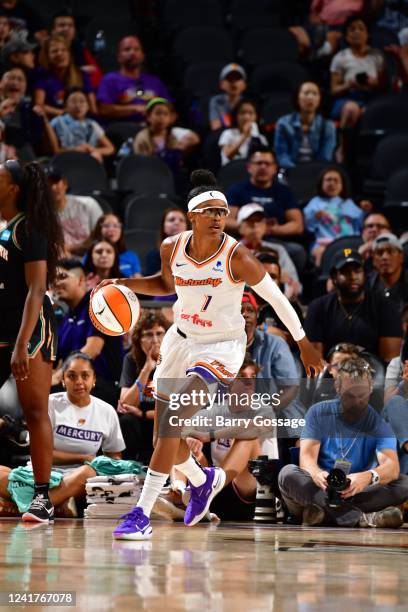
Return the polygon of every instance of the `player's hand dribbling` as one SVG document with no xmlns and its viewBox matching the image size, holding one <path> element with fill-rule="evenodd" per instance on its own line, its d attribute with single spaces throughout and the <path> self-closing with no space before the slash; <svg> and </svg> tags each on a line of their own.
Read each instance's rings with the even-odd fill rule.
<svg viewBox="0 0 408 612">
<path fill-rule="evenodd" d="M 91 299 L 96 292 L 103 287 L 110 284 L 119 284 L 119 280 L 121 279 L 105 279 L 95 286 L 91 293 L 90 298 Z"/>
<path fill-rule="evenodd" d="M 16 344 L 12 354 L 11 361 L 11 367 L 12 373 L 16 381 L 24 381 L 28 379 L 29 371 L 29 361 L 28 348 L 26 344 Z"/>
</svg>

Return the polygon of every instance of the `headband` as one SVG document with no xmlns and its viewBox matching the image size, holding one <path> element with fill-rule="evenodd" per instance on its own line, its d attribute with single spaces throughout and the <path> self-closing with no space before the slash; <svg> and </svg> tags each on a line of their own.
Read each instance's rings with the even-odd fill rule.
<svg viewBox="0 0 408 612">
<path fill-rule="evenodd" d="M 256 299 L 254 295 L 249 292 L 245 292 L 243 293 L 242 304 L 245 303 L 249 302 L 252 305 L 256 312 L 258 311 L 258 304 Z"/>
<path fill-rule="evenodd" d="M 216 199 L 217 200 L 221 200 L 228 206 L 227 200 L 225 196 L 222 192 L 214 190 L 215 191 L 207 191 L 198 195 L 193 197 L 188 203 L 188 211 L 190 212 L 194 209 L 200 204 L 207 201 Z"/>
<path fill-rule="evenodd" d="M 20 164 L 17 160 L 7 160 L 3 164 L 10 174 L 14 183 L 20 187 L 22 186 L 24 178 L 23 170 Z"/>
<path fill-rule="evenodd" d="M 166 99 L 162 97 L 154 97 L 146 104 L 145 111 L 148 111 L 156 105 L 161 104 L 168 106 L 170 105 L 169 100 Z"/>
</svg>

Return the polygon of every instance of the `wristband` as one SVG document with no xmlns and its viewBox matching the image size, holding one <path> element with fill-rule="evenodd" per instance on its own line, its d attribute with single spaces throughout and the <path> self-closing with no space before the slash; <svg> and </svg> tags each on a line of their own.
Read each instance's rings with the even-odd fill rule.
<svg viewBox="0 0 408 612">
<path fill-rule="evenodd" d="M 140 401 L 143 401 L 144 395 L 144 387 L 139 380 L 140 379 L 136 379 L 135 383 L 139 391 L 140 399 Z"/>
</svg>

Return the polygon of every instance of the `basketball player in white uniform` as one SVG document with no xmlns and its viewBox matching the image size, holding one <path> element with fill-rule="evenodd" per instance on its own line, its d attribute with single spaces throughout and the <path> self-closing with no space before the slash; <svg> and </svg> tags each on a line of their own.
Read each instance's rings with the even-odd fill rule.
<svg viewBox="0 0 408 612">
<path fill-rule="evenodd" d="M 147 295 L 169 295 L 176 292 L 178 298 L 174 308 L 174 324 L 167 332 L 161 347 L 161 355 L 155 375 L 156 413 L 169 416 L 168 405 L 170 380 L 179 379 L 181 386 L 177 391 L 181 394 L 201 390 L 207 392 L 220 382 L 227 385 L 235 378 L 245 356 L 246 338 L 241 310 L 242 294 L 246 283 L 272 306 L 299 345 L 300 355 L 308 374 L 320 372 L 324 365 L 318 354 L 306 337 L 295 311 L 262 266 L 245 247 L 223 232 L 229 210 L 225 195 L 215 187 L 216 182 L 212 172 L 198 170 L 192 173 L 192 183 L 198 185 L 190 193 L 188 199 L 188 216 L 191 222 L 192 230 L 164 240 L 161 246 L 161 272 L 154 276 L 134 279 L 118 279 L 103 281 L 99 287 L 109 283 L 124 284 L 134 291 Z M 184 440 L 177 434 L 162 436 L 159 431 L 149 468 L 138 504 L 113 532 L 116 539 L 137 540 L 150 538 L 152 533 L 149 518 L 154 503 L 174 465 L 190 482 L 191 498 L 185 514 L 185 525 L 194 525 L 205 515 L 213 498 L 223 487 L 226 475 L 221 468 L 201 468 L 192 457 Z"/>
</svg>

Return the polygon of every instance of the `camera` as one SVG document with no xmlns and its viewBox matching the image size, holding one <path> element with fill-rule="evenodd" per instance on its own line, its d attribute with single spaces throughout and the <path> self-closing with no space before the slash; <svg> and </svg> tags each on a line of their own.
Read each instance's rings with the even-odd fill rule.
<svg viewBox="0 0 408 612">
<path fill-rule="evenodd" d="M 348 488 L 351 481 L 347 477 L 346 473 L 342 470 L 337 468 L 333 468 L 329 473 L 327 477 L 327 485 L 328 505 L 333 508 L 336 508 L 340 506 L 345 502 L 341 495 L 341 492 Z"/>
<path fill-rule="evenodd" d="M 367 84 L 368 80 L 368 74 L 365 72 L 360 72 L 355 75 L 355 79 L 358 84 L 362 86 L 364 86 Z"/>
<path fill-rule="evenodd" d="M 262 455 L 248 462 L 248 468 L 251 474 L 255 477 L 257 481 L 256 504 L 254 516 L 254 521 L 261 522 L 276 523 L 278 518 L 282 518 L 280 515 L 280 500 L 275 498 L 279 495 L 278 478 L 279 472 L 282 466 L 282 461 L 275 459 L 271 459 L 266 455 Z"/>
</svg>

